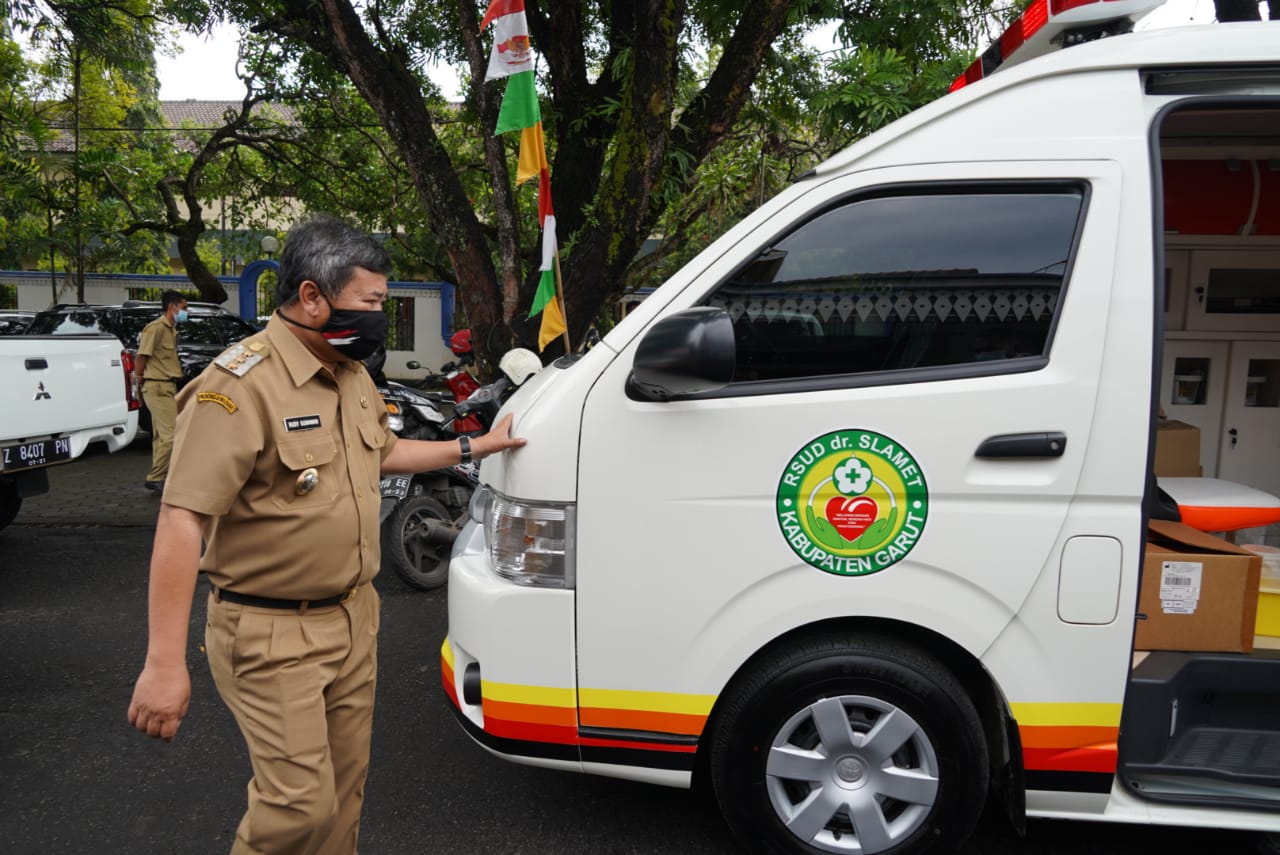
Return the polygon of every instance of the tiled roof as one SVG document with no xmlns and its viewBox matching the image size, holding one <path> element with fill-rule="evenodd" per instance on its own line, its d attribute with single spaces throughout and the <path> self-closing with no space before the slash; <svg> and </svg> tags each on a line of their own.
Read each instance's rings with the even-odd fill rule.
<svg viewBox="0 0 1280 855">
<path fill-rule="evenodd" d="M 194 127 L 200 128 L 215 129 L 225 124 L 224 116 L 229 110 L 238 111 L 243 102 L 222 100 L 214 101 L 189 99 L 178 101 L 159 101 L 161 113 L 170 126 L 177 127 L 189 124 Z M 255 112 L 270 114 L 274 118 L 290 121 L 293 116 L 293 110 L 282 104 L 263 103 L 255 106 Z"/>
<path fill-rule="evenodd" d="M 215 130 L 225 125 L 227 111 L 238 111 L 242 103 L 238 100 L 201 100 L 190 99 L 178 101 L 159 101 L 160 114 L 168 126 L 176 129 L 185 127 L 207 131 Z M 254 113 L 292 124 L 295 115 L 293 110 L 286 105 L 273 103 L 262 103 L 255 106 Z M 57 129 L 57 134 L 48 147 L 49 152 L 70 153 L 75 150 L 71 127 L 65 126 Z M 185 151 L 194 152 L 196 148 L 194 141 L 186 134 L 180 132 L 175 135 L 175 146 Z"/>
</svg>

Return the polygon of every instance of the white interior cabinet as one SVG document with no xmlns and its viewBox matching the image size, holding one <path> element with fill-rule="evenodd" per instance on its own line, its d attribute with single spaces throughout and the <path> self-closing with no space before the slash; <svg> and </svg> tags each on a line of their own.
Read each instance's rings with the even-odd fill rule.
<svg viewBox="0 0 1280 855">
<path fill-rule="evenodd" d="M 1231 343 L 1218 461 L 1218 477 L 1258 488 L 1274 495 L 1280 495 L 1280 341 L 1238 341 Z"/>
<path fill-rule="evenodd" d="M 1189 293 L 1185 313 L 1185 326 L 1189 330 L 1255 331 L 1280 332 L 1280 250 L 1235 250 L 1198 250 L 1190 252 Z"/>
<path fill-rule="evenodd" d="M 1160 405 L 1168 418 L 1188 423 L 1201 430 L 1200 461 L 1204 477 L 1216 477 L 1224 405 L 1227 399 L 1226 388 L 1230 341 L 1168 340 L 1164 347 L 1160 393 Z"/>
<path fill-rule="evenodd" d="M 1280 496 L 1280 248 L 1188 248 L 1171 249 L 1166 255 L 1166 333 L 1158 402 L 1168 417 L 1194 425 L 1201 430 L 1201 464 L 1204 476 L 1239 482 Z"/>
</svg>

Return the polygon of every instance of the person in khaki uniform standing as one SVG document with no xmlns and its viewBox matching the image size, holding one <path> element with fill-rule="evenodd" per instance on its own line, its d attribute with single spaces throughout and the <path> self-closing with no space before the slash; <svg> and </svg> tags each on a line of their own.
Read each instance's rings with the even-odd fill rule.
<svg viewBox="0 0 1280 855">
<path fill-rule="evenodd" d="M 169 289 L 161 295 L 162 315 L 149 323 L 142 330 L 136 357 L 135 376 L 151 416 L 152 452 L 152 466 L 143 483 L 147 489 L 157 493 L 162 492 L 169 468 L 176 416 L 175 398 L 182 371 L 177 352 L 177 324 L 187 319 L 188 302 L 181 293 Z"/>
<path fill-rule="evenodd" d="M 525 441 L 510 437 L 510 415 L 480 438 L 435 442 L 398 439 L 389 429 L 387 409 L 360 361 L 385 341 L 388 256 L 379 243 L 332 218 L 320 217 L 294 226 L 283 249 L 277 289 L 279 308 L 265 329 L 226 351 L 179 395 L 174 463 L 163 497 L 151 558 L 147 655 L 127 715 L 136 729 L 167 741 L 173 739 L 187 710 L 191 691 L 186 659 L 187 632 L 198 569 L 206 572 L 213 588 L 207 601 L 205 644 L 213 680 L 247 741 L 253 769 L 246 812 L 238 827 L 231 853 L 355 853 L 369 757 L 376 670 L 379 597 L 370 581 L 379 570 L 379 475 L 431 470 L 521 446 Z"/>
</svg>

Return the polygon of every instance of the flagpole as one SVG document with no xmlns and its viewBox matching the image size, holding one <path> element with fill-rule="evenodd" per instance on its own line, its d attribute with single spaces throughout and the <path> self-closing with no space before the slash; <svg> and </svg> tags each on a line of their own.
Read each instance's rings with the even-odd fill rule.
<svg viewBox="0 0 1280 855">
<path fill-rule="evenodd" d="M 566 356 L 572 354 L 571 342 L 568 331 L 567 311 L 564 296 L 562 279 L 557 247 L 557 251 L 553 258 L 553 265 L 557 299 L 559 301 L 562 318 L 564 322 L 565 330 L 562 334 L 566 351 Z"/>
</svg>

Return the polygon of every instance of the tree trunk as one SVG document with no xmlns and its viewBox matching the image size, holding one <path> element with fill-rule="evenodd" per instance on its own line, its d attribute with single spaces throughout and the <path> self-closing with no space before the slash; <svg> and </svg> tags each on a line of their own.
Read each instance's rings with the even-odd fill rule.
<svg viewBox="0 0 1280 855">
<path fill-rule="evenodd" d="M 74 190 L 73 201 L 74 219 L 73 223 L 74 239 L 74 257 L 73 261 L 77 296 L 77 302 L 85 303 L 85 262 L 82 230 L 83 222 L 83 214 L 81 206 L 81 181 L 82 177 L 80 152 L 81 140 L 81 120 L 82 70 L 83 59 L 78 40 L 73 42 L 73 132 L 74 138 L 73 171 Z"/>
<path fill-rule="evenodd" d="M 402 53 L 375 46 L 349 0 L 288 0 L 283 5 L 283 17 L 263 22 L 262 27 L 285 37 L 299 40 L 331 61 L 350 80 L 376 114 L 404 160 L 411 179 L 428 213 L 429 223 L 453 265 L 465 313 L 475 335 L 474 347 L 482 371 L 495 364 L 504 350 L 502 304 L 496 273 L 479 223 L 447 153 L 434 131 L 418 82 Z"/>
<path fill-rule="evenodd" d="M 677 120 L 674 116 L 673 86 L 683 11 L 674 3 L 650 0 L 635 10 L 631 47 L 638 59 L 621 95 L 622 111 L 613 139 L 615 152 L 606 172 L 596 181 L 564 158 L 564 146 L 574 146 L 573 138 L 582 135 L 563 132 L 556 138 L 561 147 L 552 181 L 558 194 L 562 184 L 586 188 L 590 194 L 580 208 L 595 215 L 576 232 L 574 253 L 565 262 L 565 303 L 571 339 L 578 342 L 608 299 L 617 296 L 628 270 L 666 203 L 653 191 L 666 183 L 667 193 L 684 191 L 693 183 L 693 173 L 737 120 L 771 45 L 784 28 L 794 0 L 756 0 L 747 4 L 721 60 L 703 88 Z M 675 151 L 689 167 L 672 174 Z"/>
<path fill-rule="evenodd" d="M 533 44 L 546 63 L 552 106 L 543 119 L 553 145 L 552 190 L 560 246 L 572 245 L 572 252 L 561 255 L 570 338 L 579 341 L 607 299 L 619 292 L 625 273 L 669 198 L 691 184 L 696 166 L 716 147 L 737 119 L 772 42 L 784 28 L 795 0 L 745 0 L 735 33 L 703 92 L 677 118 L 675 86 L 687 0 L 642 0 L 601 4 L 607 49 L 603 58 L 587 58 L 587 12 L 584 4 L 524 0 Z M 512 148 L 492 138 L 486 140 L 486 161 L 494 189 L 497 267 L 478 218 L 433 127 L 404 46 L 394 42 L 371 12 L 376 39 L 366 30 L 350 0 L 282 0 L 277 17 L 260 22 L 256 28 L 302 44 L 326 58 L 355 85 L 397 147 L 428 214 L 429 225 L 453 264 L 459 298 L 473 333 L 482 368 L 492 366 L 510 343 L 511 330 L 524 345 L 535 343 L 538 319 L 526 320 L 538 277 L 538 252 L 520 249 L 521 225 L 508 171 Z M 475 0 L 454 0 L 474 81 L 473 94 L 484 129 L 493 128 L 500 89 L 481 83 L 487 61 L 477 29 Z M 677 147 L 682 168 L 672 172 Z M 510 295 L 519 282 L 518 302 Z"/>
<path fill-rule="evenodd" d="M 177 234 L 177 247 L 187 275 L 197 290 L 202 300 L 219 304 L 227 301 L 228 295 L 222 284 L 199 257 L 197 250 L 197 240 L 206 228 L 201 222 L 198 228 L 182 228 Z M 244 307 L 241 307 L 241 314 L 244 315 Z"/>
<path fill-rule="evenodd" d="M 156 187 L 166 213 L 164 222 L 135 222 L 121 232 L 125 236 L 141 230 L 153 231 L 176 237 L 178 251 L 188 277 L 196 288 L 201 299 L 208 302 L 219 303 L 225 302 L 228 296 L 221 283 L 200 258 L 198 252 L 198 240 L 206 229 L 202 216 L 202 209 L 195 191 L 199 173 L 194 165 L 185 179 L 169 176 L 157 182 Z M 183 218 L 173 191 L 174 185 L 181 187 L 188 210 L 187 218 Z"/>
<path fill-rule="evenodd" d="M 465 1 L 455 4 L 472 78 L 471 97 L 475 102 L 482 127 L 490 131 L 484 137 L 485 160 L 494 193 L 494 211 L 501 279 L 502 319 L 509 324 L 518 304 L 521 279 L 520 225 L 517 220 L 517 203 L 511 185 L 506 146 L 502 138 L 493 134 L 501 102 L 501 90 L 484 82 L 487 60 L 479 35 L 479 22 L 474 5 Z M 473 337 L 497 338 L 493 334 L 473 328 Z M 503 348 L 511 340 L 505 329 L 501 337 Z M 498 342 L 494 341 L 491 348 L 499 354 Z"/>
<path fill-rule="evenodd" d="M 636 60 L 622 88 L 613 156 L 595 185 L 594 222 L 578 231 L 574 253 L 564 264 L 565 311 L 571 341 L 578 341 L 593 320 L 606 295 L 613 292 L 644 238 L 655 190 L 663 176 L 670 144 L 679 35 L 683 22 L 683 8 L 666 0 L 644 0 L 636 4 L 636 26 L 630 38 Z"/>
</svg>

